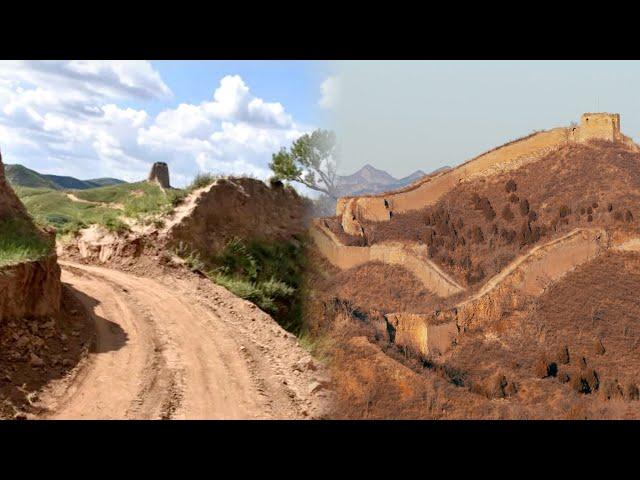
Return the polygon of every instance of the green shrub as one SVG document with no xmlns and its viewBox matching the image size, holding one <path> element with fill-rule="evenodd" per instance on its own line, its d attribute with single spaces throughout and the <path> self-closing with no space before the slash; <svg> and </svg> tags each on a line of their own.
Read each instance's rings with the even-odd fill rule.
<svg viewBox="0 0 640 480">
<path fill-rule="evenodd" d="M 190 192 L 200 188 L 204 188 L 214 182 L 218 177 L 210 173 L 198 173 L 194 178 L 191 183 L 186 189 L 186 190 Z"/>
<path fill-rule="evenodd" d="M 304 242 L 296 240 L 267 242 L 263 241 L 244 241 L 238 238 L 233 238 L 227 242 L 224 248 L 217 255 L 203 259 L 196 253 L 190 252 L 185 244 L 178 245 L 175 252 L 183 258 L 191 270 L 204 273 L 213 281 L 221 285 L 239 297 L 252 302 L 271 315 L 286 329 L 298 334 L 302 328 L 303 278 L 305 261 Z"/>
</svg>

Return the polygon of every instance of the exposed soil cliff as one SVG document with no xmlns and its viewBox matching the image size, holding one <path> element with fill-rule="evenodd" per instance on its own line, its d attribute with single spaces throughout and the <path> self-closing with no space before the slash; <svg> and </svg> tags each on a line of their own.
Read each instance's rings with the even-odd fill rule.
<svg viewBox="0 0 640 480">
<path fill-rule="evenodd" d="M 5 179 L 4 166 L 0 156 L 0 249 L 4 262 L 0 262 L 0 322 L 27 317 L 39 317 L 54 314 L 59 310 L 61 294 L 60 272 L 53 249 L 53 232 L 45 232 L 34 225 L 26 210 Z"/>
<path fill-rule="evenodd" d="M 259 180 L 248 178 L 230 178 L 218 180 L 198 197 L 190 213 L 167 232 L 167 241 L 169 246 L 199 253 L 204 260 L 209 256 L 220 251 L 228 241 L 235 237 L 245 239 L 272 241 L 281 240 L 289 240 L 306 232 L 308 210 L 311 205 L 291 188 L 280 186 L 271 187 Z"/>
<path fill-rule="evenodd" d="M 60 306 L 61 291 L 60 272 L 55 253 L 36 261 L 23 262 L 0 269 L 0 319 L 5 320 L 27 317 L 40 317 L 57 312 Z"/>
<path fill-rule="evenodd" d="M 15 194 L 6 179 L 4 166 L 1 154 L 0 155 L 0 219 L 12 218 L 18 216 L 25 217 L 27 214 L 26 209 Z"/>
</svg>

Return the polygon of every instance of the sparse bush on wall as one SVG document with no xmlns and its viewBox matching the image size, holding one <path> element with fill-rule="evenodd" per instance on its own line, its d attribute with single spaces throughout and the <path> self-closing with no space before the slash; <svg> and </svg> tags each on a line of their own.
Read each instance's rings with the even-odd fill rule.
<svg viewBox="0 0 640 480">
<path fill-rule="evenodd" d="M 512 221 L 514 219 L 514 215 L 509 205 L 505 205 L 503 209 L 501 214 L 502 218 L 508 222 Z"/>
<path fill-rule="evenodd" d="M 198 189 L 203 188 L 213 183 L 217 178 L 216 176 L 210 173 L 198 173 L 194 178 L 191 183 L 186 189 L 186 190 L 190 192 Z"/>
<path fill-rule="evenodd" d="M 640 399 L 640 390 L 636 384 L 629 382 L 631 383 L 628 383 L 625 389 L 625 395 L 627 399 L 631 401 L 635 401 Z"/>
<path fill-rule="evenodd" d="M 570 356 L 568 347 L 565 344 L 558 349 L 557 358 L 558 363 L 563 364 L 568 364 L 570 361 Z"/>
<path fill-rule="evenodd" d="M 471 235 L 472 243 L 478 244 L 484 242 L 484 237 L 483 233 L 482 228 L 477 225 L 473 227 L 471 231 Z"/>
</svg>

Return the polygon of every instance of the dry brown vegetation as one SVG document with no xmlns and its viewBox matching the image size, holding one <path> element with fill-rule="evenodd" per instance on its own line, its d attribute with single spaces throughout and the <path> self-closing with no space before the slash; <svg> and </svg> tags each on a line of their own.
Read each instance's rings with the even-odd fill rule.
<svg viewBox="0 0 640 480">
<path fill-rule="evenodd" d="M 537 298 L 533 298 L 499 318 L 488 318 L 459 337 L 457 346 L 441 356 L 427 358 L 397 346 L 385 332 L 382 314 L 393 310 L 418 311 L 426 307 L 441 308 L 443 301 L 420 293 L 425 289 L 401 268 L 370 264 L 348 271 L 327 273 L 314 291 L 315 330 L 326 336 L 337 400 L 333 418 L 493 418 L 528 419 L 639 418 L 640 412 L 640 299 L 632 293 L 640 290 L 640 253 L 610 251 L 566 275 Z M 372 244 L 386 240 L 427 243 L 430 257 L 473 291 L 514 259 L 537 244 L 552 240 L 575 228 L 597 226 L 631 235 L 639 234 L 640 155 L 620 145 L 596 142 L 584 145 L 570 145 L 517 170 L 460 184 L 433 206 L 414 212 L 394 215 L 389 222 L 364 222 L 365 239 L 347 236 L 339 228 L 340 218 L 329 219 L 328 225 L 347 244 Z"/>
<path fill-rule="evenodd" d="M 423 284 L 411 273 L 402 267 L 378 262 L 371 262 L 336 274 L 319 282 L 316 287 L 327 295 L 350 301 L 362 308 L 369 310 L 377 310 L 384 313 L 397 312 L 410 312 L 419 313 L 432 311 L 441 304 L 441 299 L 425 290 Z"/>
<path fill-rule="evenodd" d="M 345 244 L 354 245 L 372 244 L 384 241 L 399 241 L 428 244 L 430 257 L 458 281 L 470 287 L 477 287 L 506 266 L 509 262 L 541 241 L 548 241 L 577 227 L 598 226 L 636 232 L 640 231 L 637 219 L 640 196 L 640 154 L 619 145 L 600 141 L 585 145 L 575 144 L 569 145 L 515 171 L 479 178 L 463 183 L 442 197 L 435 205 L 416 211 L 394 215 L 389 222 L 363 222 L 365 237 L 351 237 L 343 232 L 338 218 L 328 219 L 327 224 Z"/>
<path fill-rule="evenodd" d="M 317 304 L 321 328 L 330 340 L 327 349 L 332 359 L 331 365 L 338 402 L 332 416 L 336 418 L 473 418 L 522 419 L 637 418 L 640 414 L 639 390 L 640 352 L 637 347 L 640 336 L 640 300 L 628 292 L 640 290 L 640 253 L 609 253 L 578 268 L 521 311 L 516 311 L 492 324 L 463 335 L 457 347 L 441 357 L 425 358 L 394 345 L 380 330 L 381 314 L 326 297 Z"/>
</svg>

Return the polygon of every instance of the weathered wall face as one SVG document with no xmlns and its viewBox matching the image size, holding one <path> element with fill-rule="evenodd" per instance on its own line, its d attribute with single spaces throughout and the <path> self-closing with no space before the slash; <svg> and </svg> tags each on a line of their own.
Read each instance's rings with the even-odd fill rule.
<svg viewBox="0 0 640 480">
<path fill-rule="evenodd" d="M 149 174 L 148 181 L 156 182 L 163 188 L 170 188 L 170 181 L 168 165 L 164 162 L 155 162 L 152 167 Z"/>
<path fill-rule="evenodd" d="M 0 272 L 0 321 L 5 321 L 27 317 L 39 317 L 53 314 L 59 311 L 61 295 L 60 269 L 57 263 L 57 258 L 54 254 L 37 261 L 25 262 L 2 268 Z"/>
<path fill-rule="evenodd" d="M 420 279 L 428 290 L 443 298 L 460 292 L 465 289 L 428 259 L 425 245 L 409 247 L 401 244 L 376 244 L 370 247 L 344 246 L 330 230 L 323 225 L 321 220 L 315 220 L 310 231 L 311 235 L 321 253 L 334 265 L 341 269 L 348 269 L 364 263 L 375 261 L 402 266 L 411 272 Z"/>
<path fill-rule="evenodd" d="M 595 139 L 604 140 L 613 142 L 622 140 L 620 128 L 620 114 L 598 113 L 584 113 L 581 118 L 580 126 L 572 129 L 572 140 L 579 142 L 583 142 Z"/>
<path fill-rule="evenodd" d="M 498 168 L 506 168 L 509 163 L 520 166 L 527 162 L 536 160 L 553 150 L 569 142 L 570 130 L 565 128 L 559 128 L 552 130 L 538 133 L 519 141 L 504 146 L 480 156 L 458 167 L 418 182 L 402 190 L 379 195 L 358 197 L 354 198 L 359 218 L 372 221 L 386 221 L 390 219 L 393 213 L 400 213 L 421 208 L 435 203 L 444 195 L 461 182 L 487 171 Z M 337 209 L 337 214 L 342 215 L 350 199 L 339 199 Z"/>
<path fill-rule="evenodd" d="M 359 214 L 357 211 L 357 204 L 356 199 L 349 199 L 343 211 L 341 223 L 344 230 L 347 234 L 355 236 L 364 236 L 364 232 L 362 226 L 358 220 Z"/>
<path fill-rule="evenodd" d="M 25 262 L 0 268 L 0 321 L 29 317 L 36 317 L 54 314 L 59 311 L 61 295 L 60 270 L 55 252 L 48 256 L 39 260 Z M 31 222 L 26 210 L 6 180 L 1 155 L 0 158 L 0 221 L 16 218 L 21 218 Z M 46 232 L 39 232 L 34 226 L 34 234 L 42 234 L 45 238 Z M 51 243 L 53 251 L 53 237 Z"/>
<path fill-rule="evenodd" d="M 401 346 L 407 347 L 424 355 L 438 355 L 446 352 L 455 344 L 458 333 L 458 329 L 454 321 L 439 323 L 434 322 L 431 315 L 425 314 L 391 313 L 385 316 L 387 321 L 395 331 L 395 343 Z"/>
<path fill-rule="evenodd" d="M 181 243 L 193 251 L 199 252 L 205 257 L 210 254 L 218 252 L 231 238 L 236 237 L 247 240 L 289 240 L 298 235 L 303 235 L 308 229 L 309 202 L 297 194 L 293 189 L 286 187 L 269 187 L 262 181 L 249 178 L 220 179 L 197 199 L 197 203 L 191 212 L 168 232 L 167 240 L 170 245 L 177 246 Z"/>
<path fill-rule="evenodd" d="M 492 279 L 475 295 L 450 311 L 441 313 L 449 316 L 461 328 L 470 328 L 477 324 L 498 319 L 503 311 L 518 309 L 528 299 L 539 295 L 552 283 L 557 281 L 574 268 L 595 258 L 608 248 L 608 238 L 606 232 L 600 229 L 576 229 L 566 235 L 544 245 L 534 248 L 526 255 L 516 260 Z"/>
</svg>

